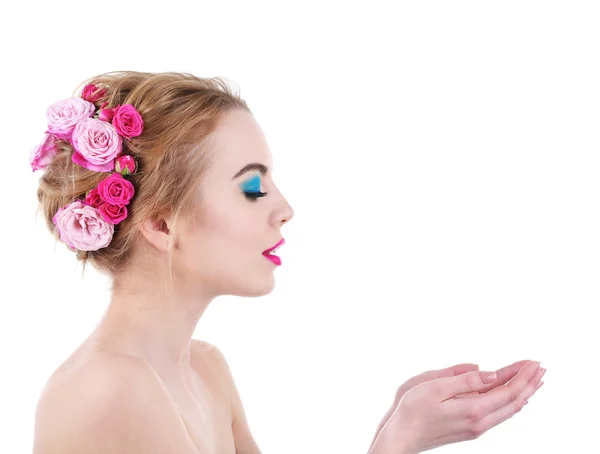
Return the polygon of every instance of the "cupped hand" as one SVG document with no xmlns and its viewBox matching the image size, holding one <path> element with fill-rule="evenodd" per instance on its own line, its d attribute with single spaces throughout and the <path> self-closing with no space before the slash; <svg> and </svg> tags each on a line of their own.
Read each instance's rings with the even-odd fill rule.
<svg viewBox="0 0 600 454">
<path fill-rule="evenodd" d="M 397 389 L 393 403 L 382 419 L 375 433 L 372 444 L 373 444 L 379 433 L 398 406 L 405 393 L 419 384 L 440 378 L 456 376 L 469 372 L 479 370 L 479 365 L 471 363 L 463 363 L 446 368 L 426 371 L 409 379 L 405 382 Z M 482 391 L 466 393 L 456 397 L 466 396 L 488 391 L 493 388 L 504 384 L 514 377 L 519 371 L 528 361 L 523 360 L 500 369 L 496 371 L 498 379 L 487 386 Z"/>
<path fill-rule="evenodd" d="M 397 394 L 400 398 L 395 410 L 379 434 L 377 442 L 380 445 L 402 447 L 402 451 L 395 452 L 417 453 L 455 442 L 476 439 L 491 428 L 510 418 L 522 409 L 525 404 L 543 383 L 541 379 L 545 371 L 536 361 L 520 361 L 497 371 L 495 380 L 484 382 L 487 373 L 478 371 L 476 365 L 461 365 L 439 371 L 430 371 L 412 378 L 400 387 Z M 467 372 L 455 374 L 457 368 L 467 368 Z"/>
</svg>

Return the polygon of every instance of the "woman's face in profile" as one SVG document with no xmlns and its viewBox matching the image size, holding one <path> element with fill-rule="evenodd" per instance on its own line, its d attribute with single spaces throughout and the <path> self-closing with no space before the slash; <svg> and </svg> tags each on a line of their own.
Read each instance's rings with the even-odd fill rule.
<svg viewBox="0 0 600 454">
<path fill-rule="evenodd" d="M 202 177 L 199 188 L 198 217 L 193 221 L 186 222 L 179 232 L 176 249 L 173 255 L 173 269 L 183 273 L 186 279 L 200 280 L 203 289 L 208 289 L 213 295 L 226 294 L 245 296 L 260 296 L 268 293 L 274 288 L 274 271 L 278 266 L 277 259 L 265 257 L 264 251 L 273 247 L 282 239 L 281 226 L 293 217 L 293 210 L 273 182 L 271 153 L 262 131 L 251 113 L 243 110 L 234 110 L 227 114 L 213 135 L 214 160 Z"/>
</svg>

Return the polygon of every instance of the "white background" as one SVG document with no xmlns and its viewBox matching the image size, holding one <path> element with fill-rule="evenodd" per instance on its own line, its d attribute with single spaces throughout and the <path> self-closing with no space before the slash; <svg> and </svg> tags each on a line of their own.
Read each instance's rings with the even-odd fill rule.
<svg viewBox="0 0 600 454">
<path fill-rule="evenodd" d="M 200 76 L 224 76 L 238 86 L 267 136 L 274 157 L 276 181 L 297 215 L 283 231 L 286 241 L 274 293 L 259 299 L 223 298 L 214 301 L 199 323 L 194 337 L 214 343 L 225 353 L 237 383 L 253 433 L 264 454 L 325 453 L 364 453 L 398 386 L 415 374 L 464 362 L 479 363 L 481 370 L 493 370 L 522 359 L 540 360 L 547 369 L 545 384 L 522 412 L 475 440 L 439 448 L 446 453 L 600 452 L 596 440 L 598 422 L 598 318 L 600 258 L 599 228 L 600 15 L 593 1 L 264 2 L 170 2 L 154 9 L 147 1 L 51 2 L 2 6 L 2 178 L 0 342 L 1 354 L 0 453 L 31 452 L 35 404 L 46 379 L 92 330 L 108 303 L 108 282 L 90 269 L 83 279 L 73 256 L 50 236 L 41 217 L 35 217 L 38 174 L 29 170 L 29 152 L 45 132 L 45 112 L 48 105 L 70 96 L 78 84 L 94 74 L 112 70 L 185 71 Z"/>
</svg>

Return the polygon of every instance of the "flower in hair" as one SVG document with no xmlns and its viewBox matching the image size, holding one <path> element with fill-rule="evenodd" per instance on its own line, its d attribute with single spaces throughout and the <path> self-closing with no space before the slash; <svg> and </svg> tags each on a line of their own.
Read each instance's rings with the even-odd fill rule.
<svg viewBox="0 0 600 454">
<path fill-rule="evenodd" d="M 48 132 L 60 139 L 69 140 L 74 129 L 79 122 L 94 115 L 96 109 L 93 103 L 77 97 L 74 97 L 59 101 L 50 106 L 47 111 L 48 128 Z"/>
<path fill-rule="evenodd" d="M 133 106 L 129 104 L 116 107 L 113 111 L 114 115 L 112 119 L 112 123 L 119 134 L 129 140 L 133 137 L 137 137 L 142 133 L 144 124 L 141 116 Z"/>
<path fill-rule="evenodd" d="M 86 193 L 85 202 L 85 204 L 95 208 L 97 208 L 103 204 L 104 202 L 103 200 L 98 192 L 98 188 L 94 188 Z"/>
<path fill-rule="evenodd" d="M 72 157 L 72 161 L 90 170 L 101 172 L 108 172 L 114 170 L 114 159 L 122 152 L 122 139 L 117 133 L 115 129 L 110 123 L 94 118 L 87 118 L 80 121 L 75 127 L 72 137 L 72 144 L 76 151 Z"/>
<path fill-rule="evenodd" d="M 115 205 L 104 203 L 98 207 L 98 210 L 101 215 L 106 221 L 116 225 L 126 218 L 128 213 L 126 206 Z"/>
<path fill-rule="evenodd" d="M 111 122 L 113 118 L 114 114 L 114 109 L 108 109 L 105 107 L 109 104 L 106 102 L 104 103 L 103 103 L 98 112 L 98 118 L 103 121 Z"/>
<path fill-rule="evenodd" d="M 94 117 L 96 102 L 106 95 L 106 89 L 90 84 L 84 87 L 81 98 L 70 98 L 54 104 L 47 109 L 48 127 L 44 140 L 31 152 L 30 161 L 33 170 L 44 169 L 55 157 L 59 149 L 56 144 L 56 140 L 63 140 L 69 142 L 74 150 L 70 160 L 91 171 L 110 173 L 96 187 L 86 193 L 84 199 L 79 199 L 59 209 L 52 219 L 61 240 L 71 248 L 86 251 L 94 251 L 110 245 L 114 232 L 114 226 L 128 217 L 127 207 L 135 193 L 133 184 L 123 177 L 137 172 L 137 162 L 133 156 L 123 155 L 122 142 L 123 138 L 128 140 L 141 134 L 144 126 L 142 118 L 133 105 L 127 104 L 107 109 L 108 103 L 104 102 Z"/>
<path fill-rule="evenodd" d="M 42 142 L 34 148 L 32 150 L 30 156 L 30 162 L 33 171 L 44 169 L 52 160 L 55 156 L 57 152 L 57 148 L 55 144 L 55 136 L 51 134 L 46 133 Z"/>
<path fill-rule="evenodd" d="M 87 84 L 83 89 L 82 94 L 82 98 L 87 101 L 94 103 L 101 99 L 106 94 L 106 90 L 103 88 L 99 88 L 92 84 Z"/>
<path fill-rule="evenodd" d="M 113 224 L 117 224 L 126 218 L 128 213 L 125 205 L 129 203 L 135 192 L 132 184 L 124 178 L 121 174 L 113 173 L 104 179 L 99 183 L 98 187 L 91 190 L 86 193 L 85 204 L 97 209 L 104 220 Z"/>
<path fill-rule="evenodd" d="M 115 171 L 123 175 L 127 175 L 136 173 L 137 169 L 137 163 L 134 158 L 130 155 L 125 155 L 118 157 L 115 161 Z"/>
<path fill-rule="evenodd" d="M 100 182 L 97 188 L 98 193 L 103 201 L 109 204 L 121 206 L 128 205 L 134 194 L 134 186 L 119 173 L 113 173 L 107 177 Z"/>
<path fill-rule="evenodd" d="M 85 251 L 94 251 L 107 246 L 112 239 L 114 231 L 114 227 L 112 223 L 106 221 L 95 208 L 85 205 L 79 199 L 63 208 L 60 208 L 53 218 L 53 222 L 57 229 L 61 240 L 69 246 L 73 248 Z"/>
</svg>

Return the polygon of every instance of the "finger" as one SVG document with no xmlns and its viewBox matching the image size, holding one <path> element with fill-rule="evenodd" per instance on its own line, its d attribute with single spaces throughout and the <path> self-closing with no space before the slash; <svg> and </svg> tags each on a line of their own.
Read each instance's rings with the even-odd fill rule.
<svg viewBox="0 0 600 454">
<path fill-rule="evenodd" d="M 421 380 L 421 382 L 428 381 L 440 378 L 457 376 L 471 371 L 475 371 L 479 369 L 478 365 L 470 363 L 464 363 L 456 365 L 447 368 L 436 370 L 432 370 L 424 373 L 417 377 L 426 378 L 426 380 Z"/>
<path fill-rule="evenodd" d="M 479 366 L 476 364 L 468 363 L 459 364 L 439 371 L 440 373 L 437 378 L 440 378 L 448 376 L 455 376 L 463 374 L 471 371 L 475 371 L 479 370 Z"/>
<path fill-rule="evenodd" d="M 530 360 L 522 360 L 500 369 L 496 370 L 497 379 L 493 382 L 480 391 L 457 395 L 456 397 L 464 397 L 481 394 L 502 385 L 506 383 L 514 377 Z"/>
<path fill-rule="evenodd" d="M 469 399 L 476 399 L 475 404 L 480 408 L 482 413 L 487 415 L 503 407 L 518 401 L 524 390 L 530 388 L 535 389 L 538 383 L 540 375 L 542 371 L 537 362 L 531 361 L 519 371 L 519 373 L 508 383 L 492 390 L 487 393 L 472 397 Z M 466 402 L 466 406 L 473 405 L 473 402 L 468 402 L 464 399 L 461 401 Z M 524 403 L 519 401 L 520 406 Z"/>
<path fill-rule="evenodd" d="M 443 369 L 438 370 L 434 370 L 426 372 L 420 376 L 421 380 L 414 385 L 428 381 L 436 380 L 442 378 L 454 377 L 468 372 L 479 371 L 479 366 L 475 364 L 469 363 L 463 363 Z"/>
<path fill-rule="evenodd" d="M 471 363 L 464 363 L 456 365 L 444 369 L 436 370 L 430 370 L 422 373 L 408 380 L 396 390 L 393 406 L 397 406 L 405 393 L 419 384 L 445 377 L 450 377 L 462 374 L 471 371 L 478 370 L 479 366 Z"/>
<path fill-rule="evenodd" d="M 431 387 L 427 390 L 432 398 L 439 402 L 447 400 L 452 398 L 459 394 L 472 393 L 478 392 L 486 387 L 489 384 L 483 381 L 491 372 L 471 371 L 457 376 L 440 378 L 432 382 Z"/>
<path fill-rule="evenodd" d="M 419 384 L 437 379 L 439 378 L 456 376 L 474 370 L 478 370 L 478 365 L 470 363 L 463 363 L 443 369 L 426 371 L 408 380 L 401 388 L 409 389 Z"/>
<path fill-rule="evenodd" d="M 506 383 L 518 374 L 521 369 L 531 361 L 529 360 L 522 360 L 500 369 L 496 371 L 497 375 L 497 379 L 491 384 L 487 387 L 490 389 L 497 387 Z"/>
<path fill-rule="evenodd" d="M 476 423 L 476 430 L 478 433 L 482 433 L 499 424 L 509 419 L 517 413 L 521 411 L 531 397 L 541 386 L 541 378 L 544 372 L 540 367 L 535 373 L 533 378 L 528 383 L 517 399 L 493 412 L 484 416 L 481 420 Z"/>
<path fill-rule="evenodd" d="M 496 370 L 498 378 L 496 382 L 503 384 L 507 383 L 511 379 L 518 374 L 518 373 L 524 366 L 528 364 L 531 360 L 521 360 L 503 368 Z"/>
</svg>

